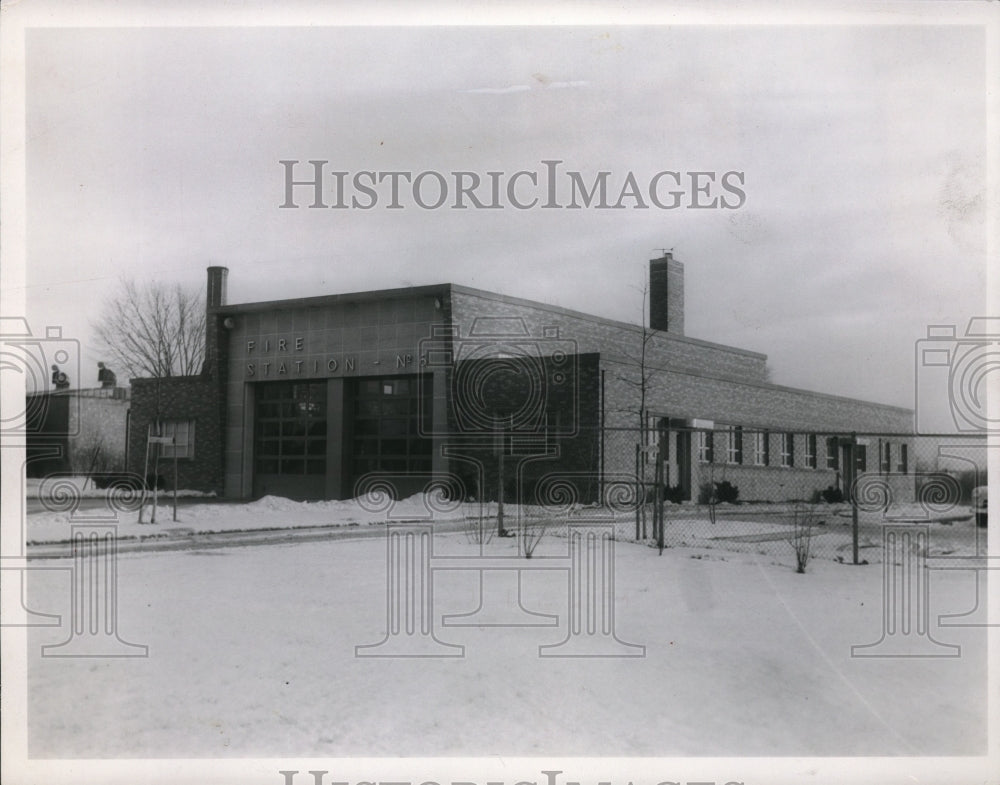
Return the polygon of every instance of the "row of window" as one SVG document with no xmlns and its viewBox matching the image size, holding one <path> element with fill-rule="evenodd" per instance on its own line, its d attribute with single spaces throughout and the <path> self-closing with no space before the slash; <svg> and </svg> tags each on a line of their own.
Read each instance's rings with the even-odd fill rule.
<svg viewBox="0 0 1000 785">
<path fill-rule="evenodd" d="M 823 468 L 837 470 L 841 468 L 840 438 L 833 436 L 824 438 L 825 452 L 821 459 L 818 449 L 820 441 L 816 434 L 804 434 L 798 442 L 792 432 L 745 431 L 741 426 L 730 426 L 726 431 L 697 431 L 697 458 L 700 463 L 713 463 L 718 461 L 717 449 L 723 451 L 724 462 L 737 465 L 769 466 L 772 462 L 772 437 L 777 443 L 775 452 L 780 466 L 789 468 L 800 467 L 815 469 L 820 467 L 822 461 Z M 879 439 L 879 473 L 888 474 L 892 472 L 895 458 L 895 472 L 908 473 L 908 445 L 904 443 L 892 444 L 889 440 Z M 867 445 L 857 443 L 855 451 L 855 467 L 858 472 L 868 471 Z M 801 456 L 797 455 L 797 445 L 801 452 Z"/>
</svg>

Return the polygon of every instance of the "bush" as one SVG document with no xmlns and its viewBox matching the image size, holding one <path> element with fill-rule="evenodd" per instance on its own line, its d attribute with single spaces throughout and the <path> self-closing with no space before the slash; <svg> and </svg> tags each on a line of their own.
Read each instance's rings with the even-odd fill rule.
<svg viewBox="0 0 1000 785">
<path fill-rule="evenodd" d="M 715 482 L 715 495 L 717 503 L 738 503 L 739 488 L 728 481 Z"/>
<path fill-rule="evenodd" d="M 811 508 L 805 505 L 797 504 L 794 509 L 793 532 L 791 542 L 796 558 L 796 573 L 804 574 L 810 555 L 811 540 L 815 523 L 815 513 Z"/>
<path fill-rule="evenodd" d="M 680 485 L 668 486 L 664 489 L 664 497 L 665 501 L 680 505 L 685 500 L 683 491 Z"/>
<path fill-rule="evenodd" d="M 699 488 L 698 503 L 703 505 L 707 504 L 709 505 L 721 503 L 738 503 L 739 488 L 728 481 L 703 483 Z"/>
<path fill-rule="evenodd" d="M 534 518 L 523 518 L 520 524 L 518 533 L 520 537 L 520 548 L 525 558 L 532 558 L 533 553 L 543 538 L 545 533 L 545 521 Z"/>
<path fill-rule="evenodd" d="M 685 501 L 684 495 L 680 485 L 674 486 L 664 486 L 662 493 L 663 500 L 672 503 L 679 504 Z M 656 500 L 656 491 L 655 484 L 645 488 L 643 496 L 645 504 L 653 504 Z"/>
<path fill-rule="evenodd" d="M 817 495 L 826 503 L 831 504 L 842 503 L 844 500 L 844 494 L 840 489 L 834 486 L 829 486 Z"/>
</svg>

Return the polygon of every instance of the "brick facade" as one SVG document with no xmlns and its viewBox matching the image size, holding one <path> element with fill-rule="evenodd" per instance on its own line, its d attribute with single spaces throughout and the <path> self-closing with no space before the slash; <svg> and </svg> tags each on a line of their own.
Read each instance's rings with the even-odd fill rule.
<svg viewBox="0 0 1000 785">
<path fill-rule="evenodd" d="M 651 329 L 668 332 L 679 335 L 684 335 L 684 269 L 682 264 L 672 258 L 669 252 L 663 258 L 650 261 L 649 284 L 647 295 L 649 306 L 649 315 L 648 324 Z"/>
<path fill-rule="evenodd" d="M 220 416 L 220 388 L 216 380 L 206 376 L 188 376 L 157 379 L 132 379 L 132 412 L 129 433 L 129 471 L 143 476 L 149 426 L 159 420 L 177 421 L 184 420 L 194 422 L 194 442 L 193 455 L 188 458 L 178 458 L 178 488 L 222 493 L 223 487 L 222 440 L 223 434 Z M 173 460 L 164 458 L 160 460 L 159 473 L 168 488 L 173 488 Z M 153 474 L 152 460 L 148 468 L 148 473 Z"/>
<path fill-rule="evenodd" d="M 651 417 L 669 423 L 675 458 L 669 467 L 675 481 L 680 480 L 678 450 L 688 455 L 685 479 L 692 497 L 700 484 L 721 473 L 763 497 L 799 498 L 841 481 L 840 472 L 826 468 L 823 452 L 815 465 L 780 466 L 780 455 L 770 455 L 767 466 L 718 462 L 708 467 L 697 460 L 694 428 L 740 426 L 747 431 L 795 432 L 796 454 L 803 456 L 808 432 L 824 447 L 823 434 L 896 433 L 896 451 L 912 430 L 912 411 L 768 383 L 765 355 L 683 336 L 683 266 L 668 256 L 652 263 L 651 323 L 666 317 L 669 330 L 651 330 L 566 309 L 451 284 L 238 305 L 225 304 L 225 269 L 210 267 L 205 369 L 199 377 L 133 381 L 133 410 L 130 440 L 130 469 L 141 471 L 147 425 L 156 418 L 193 420 L 197 431 L 194 456 L 181 460 L 181 485 L 245 498 L 269 492 L 255 486 L 255 438 L 255 393 L 260 382 L 322 383 L 326 434 L 325 480 L 318 493 L 328 498 L 344 498 L 354 486 L 350 468 L 354 397 L 362 381 L 398 377 L 428 379 L 420 383 L 433 443 L 433 473 L 443 473 L 463 463 L 454 448 L 462 439 L 456 376 L 464 363 L 501 363 L 520 352 L 543 358 L 546 391 L 563 421 L 575 417 L 577 429 L 571 437 L 554 439 L 559 456 L 525 463 L 520 482 L 533 488 L 552 469 L 580 474 L 634 472 L 637 428 Z M 573 358 L 573 376 L 556 391 L 549 373 L 567 355 Z M 646 336 L 646 411 L 640 416 L 639 359 Z M 495 450 L 480 449 L 485 474 L 495 473 Z M 876 446 L 868 460 L 877 462 Z"/>
<path fill-rule="evenodd" d="M 531 335 L 537 337 L 541 348 L 545 345 L 544 327 L 554 326 L 559 328 L 559 339 L 574 342 L 580 353 L 597 352 L 607 361 L 634 362 L 641 352 L 643 329 L 639 326 L 516 298 L 452 285 L 453 323 L 461 336 L 466 336 L 478 319 L 503 317 L 522 321 Z M 711 374 L 717 377 L 763 382 L 766 374 L 766 355 L 663 332 L 651 333 L 647 351 L 655 364 L 677 370 Z"/>
</svg>

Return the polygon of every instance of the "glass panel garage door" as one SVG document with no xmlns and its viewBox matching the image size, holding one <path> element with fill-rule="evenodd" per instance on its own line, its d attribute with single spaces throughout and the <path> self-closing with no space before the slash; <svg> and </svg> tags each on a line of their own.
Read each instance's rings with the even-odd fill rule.
<svg viewBox="0 0 1000 785">
<path fill-rule="evenodd" d="M 254 458 L 256 495 L 280 495 L 292 498 L 322 498 L 325 483 L 327 443 L 327 382 L 270 382 L 256 385 L 255 439 Z"/>
<path fill-rule="evenodd" d="M 370 471 L 389 472 L 396 476 L 419 474 L 427 475 L 431 468 L 431 439 L 420 438 L 420 418 L 429 414 L 419 410 L 422 402 L 427 409 L 430 403 L 430 375 L 423 377 L 418 376 L 357 379 L 354 397 L 352 453 L 352 474 L 355 480 Z M 427 385 L 421 395 L 417 384 Z"/>
</svg>

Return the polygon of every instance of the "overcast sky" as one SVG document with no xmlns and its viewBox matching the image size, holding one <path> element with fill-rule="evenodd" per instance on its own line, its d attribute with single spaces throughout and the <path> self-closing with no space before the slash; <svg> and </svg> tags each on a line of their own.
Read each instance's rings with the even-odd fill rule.
<svg viewBox="0 0 1000 785">
<path fill-rule="evenodd" d="M 206 265 L 228 265 L 231 303 L 443 282 L 453 282 L 637 322 L 648 261 L 664 246 L 686 265 L 686 334 L 767 353 L 778 383 L 912 407 L 915 342 L 931 323 L 964 323 L 985 310 L 985 43 L 981 27 L 832 25 L 527 28 L 239 28 L 30 30 L 27 39 L 27 308 L 34 329 L 56 323 L 83 342 L 84 385 L 95 385 L 98 353 L 89 325 L 121 275 L 203 287 Z M 284 197 L 282 159 L 323 159 L 342 171 L 541 171 L 546 158 L 591 178 L 604 169 L 619 186 L 631 170 L 642 185 L 660 170 L 744 172 L 746 201 L 739 209 L 423 210 L 409 200 L 404 209 L 279 210 Z"/>
</svg>

